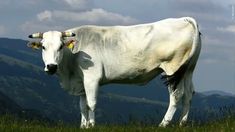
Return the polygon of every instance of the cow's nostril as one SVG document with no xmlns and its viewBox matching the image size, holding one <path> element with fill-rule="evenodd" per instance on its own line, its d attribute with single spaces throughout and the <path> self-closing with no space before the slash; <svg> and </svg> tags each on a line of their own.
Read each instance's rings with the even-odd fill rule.
<svg viewBox="0 0 235 132">
<path fill-rule="evenodd" d="M 48 72 L 52 74 L 54 74 L 55 73 L 57 69 L 57 65 L 53 64 L 48 64 L 50 65 L 47 65 Z"/>
<path fill-rule="evenodd" d="M 50 65 L 47 65 L 48 70 L 52 70 L 57 69 L 57 65 L 52 64 L 48 64 Z"/>
</svg>

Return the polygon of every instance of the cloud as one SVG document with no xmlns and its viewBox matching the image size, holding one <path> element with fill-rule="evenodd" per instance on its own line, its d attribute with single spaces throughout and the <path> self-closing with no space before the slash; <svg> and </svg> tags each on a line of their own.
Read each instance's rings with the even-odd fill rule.
<svg viewBox="0 0 235 132">
<path fill-rule="evenodd" d="M 91 0 L 64 0 L 64 2 L 74 9 L 85 9 L 90 8 L 93 4 L 92 5 L 93 1 Z"/>
<path fill-rule="evenodd" d="M 213 2 L 218 3 L 220 5 L 226 6 L 234 4 L 233 5 L 235 4 L 235 1 L 233 0 L 228 0 L 224 1 L 218 0 L 213 0 Z"/>
<path fill-rule="evenodd" d="M 8 10 L 10 7 L 11 11 L 13 9 L 17 9 L 22 8 L 22 10 L 27 10 L 25 9 L 32 10 L 42 10 L 55 9 L 64 10 L 62 9 L 71 10 L 87 10 L 92 8 L 94 4 L 93 0 L 20 0 L 20 2 L 17 0 L 0 0 L 0 7 L 6 10 Z"/>
<path fill-rule="evenodd" d="M 233 63 L 235 60 L 234 56 L 235 56 L 234 52 L 235 48 L 235 47 L 234 43 L 233 45 L 234 39 L 229 36 L 225 37 L 224 36 L 226 35 L 221 35 L 224 33 L 220 33 L 221 36 L 209 36 L 211 35 L 202 36 L 202 46 L 200 58 L 201 62 L 208 64 L 211 63 L 223 64 L 226 63 Z M 219 34 L 218 32 L 217 34 Z"/>
<path fill-rule="evenodd" d="M 215 2 L 211 0 L 196 0 L 198 1 L 192 0 L 180 0 L 174 1 L 176 0 L 170 0 L 173 2 L 169 5 L 171 6 L 172 13 L 179 16 L 190 16 L 194 17 L 199 20 L 204 24 L 207 26 L 213 25 L 220 24 L 225 21 L 228 20 L 229 14 L 230 16 L 229 8 L 226 7 L 226 8 L 217 2 Z"/>
<path fill-rule="evenodd" d="M 20 28 L 26 35 L 29 34 L 36 32 L 43 32 L 51 30 L 57 30 L 61 31 L 65 29 L 65 27 L 61 25 L 49 24 L 40 23 L 39 21 L 29 21 L 27 22 L 26 22 L 20 26 Z"/>
<path fill-rule="evenodd" d="M 71 21 L 84 23 L 91 24 L 96 24 L 113 25 L 117 24 L 126 25 L 135 23 L 139 22 L 137 20 L 133 18 L 128 16 L 124 16 L 120 14 L 109 12 L 105 10 L 100 8 L 101 9 L 93 9 L 89 11 L 81 12 L 60 11 L 53 11 L 53 15 L 54 19 L 56 19 L 66 21 Z"/>
<path fill-rule="evenodd" d="M 52 16 L 52 15 L 51 11 L 45 10 L 45 11 L 38 14 L 37 13 L 37 17 L 39 21 L 43 21 L 48 20 L 46 21 L 51 20 Z"/>
<path fill-rule="evenodd" d="M 226 32 L 235 33 L 235 25 L 229 25 L 225 27 L 218 27 L 217 30 L 219 31 Z"/>
<path fill-rule="evenodd" d="M 42 3 L 46 0 L 21 0 L 20 2 L 17 0 L 1 0 L 0 3 L 0 7 L 9 7 L 10 5 L 11 9 L 13 7 L 22 7 L 26 8 L 24 7 L 36 6 L 40 3 Z"/>
<path fill-rule="evenodd" d="M 128 16 L 124 16 L 120 14 L 109 12 L 103 9 L 93 9 L 91 10 L 82 12 L 78 12 L 66 11 L 56 10 L 52 11 L 46 10 L 37 14 L 35 19 L 28 21 L 27 21 L 20 26 L 21 30 L 24 32 L 44 32 L 50 30 L 64 30 L 70 28 L 72 28 L 72 26 L 77 26 L 90 24 L 99 25 L 126 25 L 133 24 L 138 22 L 138 20 Z"/>
</svg>

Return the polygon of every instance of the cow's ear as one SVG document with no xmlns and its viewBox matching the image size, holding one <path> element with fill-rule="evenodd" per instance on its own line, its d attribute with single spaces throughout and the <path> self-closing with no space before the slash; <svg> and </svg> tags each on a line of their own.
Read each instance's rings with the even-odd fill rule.
<svg viewBox="0 0 235 132">
<path fill-rule="evenodd" d="M 41 50 L 42 44 L 41 42 L 30 42 L 26 45 L 29 47 L 33 49 L 39 50 L 40 48 Z"/>
<path fill-rule="evenodd" d="M 65 44 L 66 47 L 72 50 L 73 50 L 74 46 L 76 42 L 76 40 L 72 40 L 74 39 L 67 41 Z"/>
</svg>

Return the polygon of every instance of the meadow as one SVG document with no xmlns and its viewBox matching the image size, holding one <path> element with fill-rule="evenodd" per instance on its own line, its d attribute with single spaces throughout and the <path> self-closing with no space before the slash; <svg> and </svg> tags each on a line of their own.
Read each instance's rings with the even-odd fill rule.
<svg viewBox="0 0 235 132">
<path fill-rule="evenodd" d="M 31 121 L 19 119 L 12 116 L 6 115 L 0 117 L 0 131 L 5 132 L 73 132 L 77 131 L 86 132 L 123 132 L 128 131 L 128 132 L 132 131 L 137 132 L 173 132 L 171 131 L 178 132 L 210 132 L 234 132 L 235 130 L 235 116 L 229 116 L 225 118 L 217 120 L 212 121 L 204 124 L 189 123 L 185 126 L 184 127 L 180 127 L 177 125 L 172 125 L 166 128 L 160 128 L 156 125 L 144 125 L 140 123 L 137 122 L 124 125 L 115 125 L 101 124 L 96 126 L 96 127 L 89 129 L 81 129 L 79 128 L 79 124 L 65 124 L 61 122 L 51 123 L 52 122 L 43 121 L 31 120 Z"/>
</svg>

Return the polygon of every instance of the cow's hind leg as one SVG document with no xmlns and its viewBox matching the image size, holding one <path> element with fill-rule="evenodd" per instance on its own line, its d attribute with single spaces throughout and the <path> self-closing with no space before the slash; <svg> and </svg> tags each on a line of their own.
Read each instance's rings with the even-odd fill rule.
<svg viewBox="0 0 235 132">
<path fill-rule="evenodd" d="M 194 92 L 194 87 L 192 81 L 192 73 L 189 73 L 188 75 L 187 73 L 184 79 L 184 94 L 182 100 L 182 112 L 180 120 L 180 126 L 183 126 L 186 122 L 188 118 L 190 108 L 191 104 L 191 100 Z"/>
<path fill-rule="evenodd" d="M 159 126 L 164 127 L 168 125 L 172 119 L 176 110 L 177 110 L 177 106 L 181 103 L 182 100 L 182 112 L 181 116 L 180 123 L 181 126 L 185 124 L 188 118 L 191 102 L 192 96 L 194 92 L 194 89 L 192 81 L 192 73 L 190 72 L 184 74 L 181 79 L 177 85 L 175 89 L 174 90 L 174 85 L 169 84 L 168 86 L 170 98 L 170 101 L 168 109 L 164 117 L 164 118 Z"/>
<path fill-rule="evenodd" d="M 164 76 L 162 77 L 166 79 L 166 82 L 165 82 L 168 87 L 170 100 L 169 104 L 168 109 L 162 121 L 159 126 L 164 127 L 168 125 L 171 121 L 177 109 L 177 107 L 179 104 L 184 94 L 185 84 L 183 83 L 185 83 L 184 79 L 186 71 L 187 71 L 188 65 L 182 65 L 174 74 L 170 76 L 166 75 L 162 75 Z"/>
<path fill-rule="evenodd" d="M 166 127 L 171 122 L 176 111 L 180 101 L 183 95 L 183 91 L 182 84 L 183 86 L 182 82 L 180 82 L 177 87 L 177 89 L 173 90 L 172 86 L 170 84 L 168 87 L 170 100 L 169 104 L 168 109 L 162 121 L 159 125 L 161 127 Z"/>
</svg>

